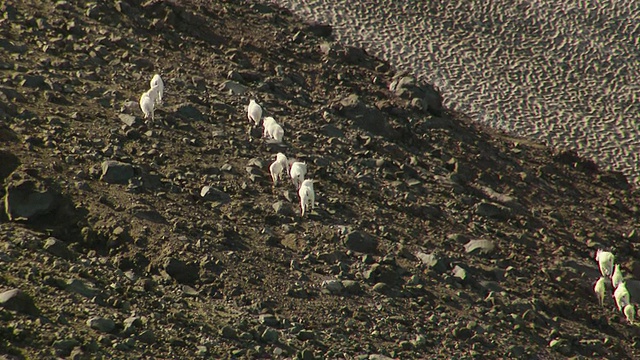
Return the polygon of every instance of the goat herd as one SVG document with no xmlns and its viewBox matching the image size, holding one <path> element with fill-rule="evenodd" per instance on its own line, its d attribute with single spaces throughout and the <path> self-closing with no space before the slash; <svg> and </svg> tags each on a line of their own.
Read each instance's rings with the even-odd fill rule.
<svg viewBox="0 0 640 360">
<path fill-rule="evenodd" d="M 633 324 L 635 319 L 636 311 L 634 306 L 630 300 L 630 295 L 628 290 L 619 264 L 614 264 L 615 256 L 610 252 L 598 249 L 595 258 L 598 263 L 601 274 L 601 277 L 595 282 L 594 290 L 601 306 L 604 306 L 608 279 L 610 281 L 613 291 L 613 296 L 617 309 L 623 313 L 629 323 Z"/>
<path fill-rule="evenodd" d="M 269 167 L 274 186 L 277 186 L 278 182 L 283 176 L 283 172 L 292 179 L 293 184 L 297 189 L 300 200 L 301 216 L 303 217 L 315 207 L 315 203 L 314 180 L 306 179 L 307 167 L 306 163 L 288 159 L 283 153 L 277 153 L 274 161 Z M 248 119 L 258 126 L 262 123 L 264 129 L 263 133 L 263 137 L 270 139 L 277 143 L 282 143 L 284 135 L 284 130 L 282 126 L 276 122 L 273 117 L 268 117 L 262 118 L 263 111 L 261 106 L 252 99 L 247 108 L 247 113 Z M 162 104 L 164 89 L 164 84 L 159 74 L 155 74 L 150 81 L 150 89 L 144 92 L 141 96 L 139 102 L 140 107 L 144 115 L 144 119 L 149 119 L 154 122 L 154 112 L 156 104 Z"/>
<path fill-rule="evenodd" d="M 595 258 L 599 266 L 601 276 L 595 283 L 594 290 L 601 306 L 604 306 L 608 280 L 613 288 L 613 296 L 617 309 L 623 313 L 629 323 L 633 324 L 636 313 L 635 307 L 630 300 L 630 296 L 619 265 L 614 263 L 615 257 L 612 253 L 598 249 Z M 313 209 L 315 204 L 314 180 L 306 179 L 307 167 L 306 163 L 288 159 L 282 152 L 275 154 L 275 160 L 269 167 L 274 187 L 278 185 L 278 181 L 285 176 L 289 176 L 297 190 L 300 200 L 301 216 L 303 217 Z M 253 122 L 255 126 L 259 126 L 261 121 L 264 129 L 262 136 L 277 143 L 282 143 L 284 135 L 284 128 L 271 117 L 262 117 L 263 110 L 261 106 L 252 99 L 247 107 L 248 120 Z M 150 82 L 150 89 L 142 94 L 139 101 L 141 110 L 144 114 L 144 118 L 154 120 L 154 109 L 156 104 L 162 104 L 164 84 L 159 74 L 155 74 Z"/>
</svg>

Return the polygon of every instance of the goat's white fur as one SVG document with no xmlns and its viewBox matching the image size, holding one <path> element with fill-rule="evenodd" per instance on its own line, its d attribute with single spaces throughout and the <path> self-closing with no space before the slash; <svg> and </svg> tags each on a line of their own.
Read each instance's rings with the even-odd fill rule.
<svg viewBox="0 0 640 360">
<path fill-rule="evenodd" d="M 276 124 L 276 122 L 274 118 L 272 117 L 265 117 L 263 123 L 263 137 L 267 138 L 268 137 L 273 137 L 271 136 L 270 127 L 274 124 Z"/>
<path fill-rule="evenodd" d="M 616 289 L 618 285 L 624 281 L 623 274 L 622 276 L 622 271 L 620 270 L 620 266 L 621 265 L 617 264 L 614 266 L 614 270 L 612 275 L 611 278 L 612 285 L 614 289 Z"/>
<path fill-rule="evenodd" d="M 249 121 L 254 121 L 255 125 L 257 126 L 259 125 L 262 118 L 262 113 L 263 111 L 261 106 L 254 101 L 256 100 L 251 99 L 247 109 L 247 113 Z"/>
<path fill-rule="evenodd" d="M 595 258 L 598 262 L 600 271 L 602 275 L 608 277 L 612 276 L 614 262 L 615 256 L 611 252 L 603 251 L 602 249 L 598 249 Z"/>
<path fill-rule="evenodd" d="M 630 304 L 630 296 L 628 290 L 627 290 L 625 282 L 621 282 L 618 286 L 614 292 L 613 296 L 615 300 L 616 304 L 617 307 L 619 311 L 623 311 L 624 307 L 629 304 Z"/>
<path fill-rule="evenodd" d="M 164 85 L 163 81 L 159 74 L 155 74 L 152 78 L 150 82 L 150 88 L 156 87 L 157 85 L 158 91 L 158 96 L 156 100 L 157 104 L 162 104 L 163 101 Z"/>
<path fill-rule="evenodd" d="M 295 162 L 291 165 L 290 172 L 290 176 L 294 185 L 298 191 L 299 188 L 300 189 L 302 183 L 307 172 L 307 164 L 303 162 Z"/>
<path fill-rule="evenodd" d="M 276 156 L 276 160 L 281 162 L 283 165 L 286 171 L 287 175 L 289 175 L 289 165 L 287 157 L 282 153 L 277 153 Z"/>
<path fill-rule="evenodd" d="M 596 283 L 595 282 L 594 291 L 598 299 L 600 305 L 603 306 L 606 292 L 606 282 L 605 277 L 600 277 Z"/>
<path fill-rule="evenodd" d="M 275 139 L 277 142 L 281 143 L 284 136 L 284 130 L 281 125 L 277 123 L 273 117 L 265 117 L 263 123 L 263 137 Z"/>
<path fill-rule="evenodd" d="M 145 119 L 150 118 L 153 122 L 154 118 L 154 112 L 155 102 L 158 96 L 158 86 L 153 87 L 141 95 L 139 103 Z"/>
<path fill-rule="evenodd" d="M 301 212 L 301 216 L 304 217 L 306 213 L 315 208 L 315 194 L 313 186 L 313 180 L 308 179 L 303 181 L 298 192 L 300 199 Z"/>
<path fill-rule="evenodd" d="M 636 311 L 634 306 L 631 304 L 629 304 L 624 307 L 623 312 L 627 320 L 630 324 L 633 324 L 635 320 Z"/>
<path fill-rule="evenodd" d="M 279 179 L 284 171 L 288 172 L 288 161 L 286 157 L 283 153 L 278 153 L 274 162 L 270 166 L 270 172 L 274 185 L 277 186 L 278 179 Z"/>
<path fill-rule="evenodd" d="M 275 123 L 270 126 L 269 131 L 270 134 L 273 139 L 278 143 L 282 143 L 284 135 L 284 130 L 280 124 Z"/>
</svg>

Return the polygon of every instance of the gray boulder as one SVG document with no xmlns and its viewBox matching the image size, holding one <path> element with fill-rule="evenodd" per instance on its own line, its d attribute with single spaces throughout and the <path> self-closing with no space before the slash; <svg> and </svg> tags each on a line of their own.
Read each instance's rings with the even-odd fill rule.
<svg viewBox="0 0 640 360">
<path fill-rule="evenodd" d="M 54 211 L 58 205 L 59 194 L 51 189 L 34 180 L 28 179 L 20 179 L 13 181 L 9 181 L 5 188 L 5 199 L 4 197 L 5 211 L 10 220 L 32 220 L 39 216 L 48 214 Z"/>
<path fill-rule="evenodd" d="M 39 315 L 39 309 L 35 305 L 33 300 L 30 296 L 19 289 L 13 289 L 0 293 L 0 307 L 13 311 L 30 315 Z"/>
<path fill-rule="evenodd" d="M 388 137 L 394 132 L 392 130 L 388 125 L 386 117 L 384 113 L 376 108 L 365 104 L 356 94 L 352 94 L 340 100 L 338 104 L 335 105 L 337 113 L 353 121 L 356 126 L 364 130 L 376 135 Z"/>
<path fill-rule="evenodd" d="M 350 250 L 363 253 L 373 253 L 377 252 L 378 241 L 372 236 L 366 233 L 359 231 L 353 231 L 344 235 L 343 241 L 344 245 Z"/>
<path fill-rule="evenodd" d="M 135 173 L 133 166 L 129 164 L 113 160 L 105 160 L 101 165 L 102 171 L 101 180 L 111 184 L 127 184 L 130 179 L 134 177 Z"/>
<path fill-rule="evenodd" d="M 411 100 L 418 104 L 424 112 L 430 113 L 436 116 L 441 116 L 444 109 L 442 96 L 433 85 L 426 83 L 417 81 L 414 77 L 401 74 L 397 74 L 389 86 L 389 90 L 391 91 L 399 97 Z"/>
</svg>

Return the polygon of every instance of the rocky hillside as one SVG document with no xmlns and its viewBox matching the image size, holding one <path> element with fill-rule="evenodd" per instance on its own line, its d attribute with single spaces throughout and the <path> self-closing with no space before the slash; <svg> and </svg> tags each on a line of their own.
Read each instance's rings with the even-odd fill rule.
<svg viewBox="0 0 640 360">
<path fill-rule="evenodd" d="M 593 257 L 598 247 L 614 251 L 628 281 L 633 301 L 640 300 L 638 236 L 639 194 L 620 174 L 600 171 L 595 164 L 571 154 L 481 128 L 453 110 L 439 108 L 441 99 L 432 87 L 414 82 L 363 51 L 334 43 L 329 26 L 304 23 L 287 11 L 251 1 L 121 0 L 108 2 L 9 0 L 3 2 L 0 23 L 0 177 L 4 201 L 0 224 L 0 351 L 6 359 L 187 358 L 409 359 L 426 358 L 512 358 L 545 359 L 572 356 L 625 359 L 640 358 L 639 328 L 626 322 L 609 298 L 601 308 L 591 288 L 600 275 Z M 310 215 L 301 218 L 297 191 L 288 180 L 273 187 L 268 168 L 278 151 L 308 164 L 308 177 L 316 180 L 316 207 Z M 263 140 L 261 128 L 249 126 L 245 106 L 254 99 L 285 128 L 284 145 Z M 144 121 L 137 102 L 155 72 L 162 75 L 165 85 L 164 102 L 156 108 L 154 123 Z"/>
</svg>

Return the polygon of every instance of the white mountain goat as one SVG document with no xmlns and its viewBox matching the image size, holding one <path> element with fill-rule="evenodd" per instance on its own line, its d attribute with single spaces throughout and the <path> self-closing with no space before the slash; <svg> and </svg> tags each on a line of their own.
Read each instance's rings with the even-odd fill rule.
<svg viewBox="0 0 640 360">
<path fill-rule="evenodd" d="M 303 181 L 298 192 L 300 199 L 301 212 L 301 216 L 304 217 L 306 213 L 315 208 L 315 194 L 313 186 L 314 181 L 309 179 Z"/>
<path fill-rule="evenodd" d="M 288 161 L 286 157 L 283 153 L 279 153 L 276 155 L 276 159 L 270 166 L 270 172 L 274 185 L 277 186 L 278 179 L 280 178 L 283 172 L 288 171 Z"/>
<path fill-rule="evenodd" d="M 600 277 L 598 281 L 595 283 L 594 290 L 601 306 L 605 305 L 604 304 L 605 295 L 606 291 L 606 282 L 605 277 Z"/>
<path fill-rule="evenodd" d="M 153 122 L 154 118 L 154 111 L 155 103 L 157 99 L 158 95 L 158 87 L 153 87 L 142 94 L 139 101 L 141 110 L 144 114 L 144 119 L 150 118 Z"/>
<path fill-rule="evenodd" d="M 614 261 L 614 256 L 611 252 L 603 251 L 602 249 L 598 249 L 596 255 L 595 260 L 598 261 L 600 271 L 602 275 L 608 277 L 612 276 Z"/>
<path fill-rule="evenodd" d="M 271 138 L 275 140 L 276 142 L 281 143 L 283 139 L 284 135 L 284 130 L 281 125 L 277 123 L 273 117 L 265 117 L 263 124 L 264 129 L 263 132 L 263 137 Z"/>
<path fill-rule="evenodd" d="M 291 166 L 290 172 L 290 176 L 294 185 L 296 189 L 300 189 L 302 183 L 307 172 L 307 164 L 303 162 L 294 162 Z"/>
<path fill-rule="evenodd" d="M 276 156 L 276 160 L 281 162 L 282 163 L 287 175 L 289 175 L 289 161 L 286 156 L 282 153 L 277 153 Z"/>
<path fill-rule="evenodd" d="M 614 299 L 615 299 L 616 305 L 619 311 L 623 311 L 623 310 L 625 306 L 630 304 L 630 295 L 626 287 L 626 286 L 625 282 L 623 282 L 618 285 L 613 295 Z"/>
<path fill-rule="evenodd" d="M 616 264 L 612 275 L 611 278 L 612 285 L 615 290 L 619 284 L 625 281 L 623 277 L 622 272 L 620 269 L 620 265 Z"/>
<path fill-rule="evenodd" d="M 271 137 L 269 130 L 269 128 L 272 124 L 276 124 L 276 122 L 274 118 L 272 117 L 265 117 L 263 123 L 263 137 Z"/>
<path fill-rule="evenodd" d="M 284 130 L 280 124 L 275 123 L 271 125 L 269 131 L 272 138 L 278 143 L 282 143 L 284 135 Z"/>
<path fill-rule="evenodd" d="M 254 121 L 256 127 L 257 126 L 259 125 L 262 118 L 262 113 L 263 111 L 261 106 L 254 101 L 256 100 L 251 99 L 247 109 L 248 118 L 250 121 Z"/>
<path fill-rule="evenodd" d="M 631 304 L 629 304 L 624 307 L 623 312 L 627 320 L 630 324 L 633 324 L 635 320 L 636 311 L 634 306 Z"/>
<path fill-rule="evenodd" d="M 158 91 L 158 97 L 155 101 L 159 104 L 162 104 L 163 101 L 164 85 L 163 81 L 159 74 L 155 74 L 152 78 L 150 82 L 150 88 L 156 87 L 157 85 Z"/>
</svg>

